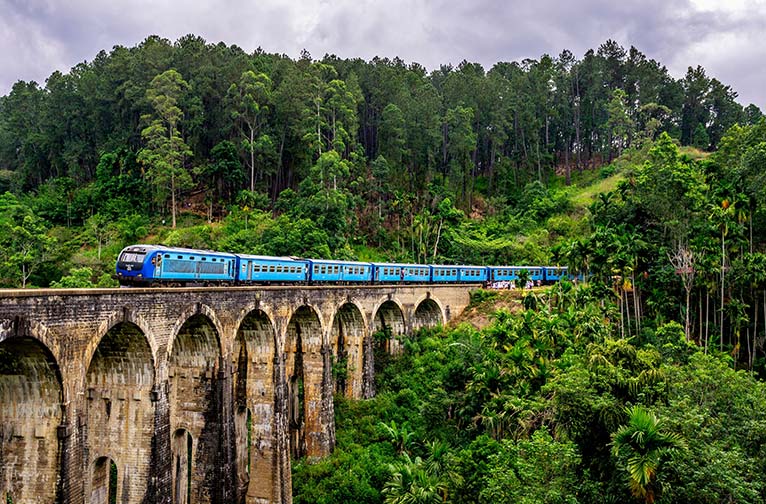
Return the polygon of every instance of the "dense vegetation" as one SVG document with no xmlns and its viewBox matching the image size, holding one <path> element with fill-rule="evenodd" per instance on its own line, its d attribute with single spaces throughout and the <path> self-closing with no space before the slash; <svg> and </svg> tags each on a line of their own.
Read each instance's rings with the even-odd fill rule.
<svg viewBox="0 0 766 504">
<path fill-rule="evenodd" d="M 126 244 L 142 241 L 260 254 L 478 264 L 561 264 L 590 275 L 587 287 L 564 285 L 527 297 L 523 314 L 497 313 L 493 325 L 480 331 L 466 326 L 425 334 L 406 342 L 404 355 L 389 362 L 381 355 L 380 394 L 369 402 L 338 401 L 338 451 L 320 464 L 297 464 L 294 481 L 297 502 L 627 502 L 765 502 L 766 494 L 764 393 L 766 318 L 766 121 L 757 106 L 740 107 L 734 91 L 697 66 L 678 81 L 659 63 L 611 41 L 577 59 L 569 52 L 484 68 L 468 62 L 432 71 L 396 59 L 350 60 L 254 53 L 188 36 L 174 43 L 152 36 L 134 48 L 117 47 L 64 73 L 51 74 L 44 87 L 19 81 L 0 101 L 0 287 L 110 285 L 116 253 Z"/>
<path fill-rule="evenodd" d="M 492 325 L 480 331 L 466 324 L 451 330 L 424 332 L 405 342 L 404 355 L 391 361 L 378 377 L 378 395 L 370 401 L 348 401 L 337 397 L 338 445 L 333 455 L 316 463 L 298 463 L 293 478 L 295 503 L 518 503 L 625 503 L 629 502 L 688 503 L 761 503 L 766 501 L 766 385 L 746 372 L 732 370 L 732 357 L 688 343 L 678 321 L 643 330 L 642 337 L 621 338 L 613 320 L 618 318 L 619 305 L 598 287 L 563 284 L 544 294 L 527 294 L 521 315 L 499 310 Z"/>
</svg>

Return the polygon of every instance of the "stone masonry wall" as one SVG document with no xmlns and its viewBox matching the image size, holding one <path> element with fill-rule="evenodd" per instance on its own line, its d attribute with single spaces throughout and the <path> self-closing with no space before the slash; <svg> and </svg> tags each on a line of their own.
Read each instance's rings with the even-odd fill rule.
<svg viewBox="0 0 766 504">
<path fill-rule="evenodd" d="M 106 498 L 104 494 L 114 490 L 121 504 L 193 502 L 291 503 L 290 450 L 312 458 L 330 454 L 335 442 L 332 394 L 339 386 L 331 366 L 345 356 L 347 370 L 341 392 L 356 398 L 374 395 L 371 335 L 386 326 L 396 337 L 423 325 L 445 322 L 462 311 L 469 301 L 467 286 L 368 286 L 360 287 L 315 287 L 48 290 L 0 291 L 0 499 L 10 496 L 14 502 L 53 502 L 78 504 Z M 113 461 L 117 469 L 116 490 L 106 477 Z M 396 340 L 388 343 L 395 352 Z"/>
</svg>

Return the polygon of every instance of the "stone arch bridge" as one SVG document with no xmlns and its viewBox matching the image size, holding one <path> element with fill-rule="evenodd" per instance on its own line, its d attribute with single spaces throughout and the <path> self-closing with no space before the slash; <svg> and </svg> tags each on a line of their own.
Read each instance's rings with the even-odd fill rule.
<svg viewBox="0 0 766 504">
<path fill-rule="evenodd" d="M 469 304 L 469 286 L 427 286 L 283 287 L 0 291 L 0 500 L 15 503 L 149 503 L 291 503 L 291 457 L 321 457 L 332 452 L 335 440 L 333 394 L 338 392 L 357 399 L 374 396 L 374 345 L 394 353 L 399 350 L 400 338 L 418 328 L 445 323 Z"/>
</svg>

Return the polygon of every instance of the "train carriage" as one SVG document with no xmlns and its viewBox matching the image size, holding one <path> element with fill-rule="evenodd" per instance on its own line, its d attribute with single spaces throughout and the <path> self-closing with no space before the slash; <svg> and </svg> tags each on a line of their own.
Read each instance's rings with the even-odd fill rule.
<svg viewBox="0 0 766 504">
<path fill-rule="evenodd" d="M 538 281 L 543 282 L 545 279 L 545 268 L 540 266 L 492 266 L 488 268 L 489 270 L 489 282 L 517 282 L 519 279 L 522 271 L 526 271 L 528 279 L 534 282 Z"/>
<path fill-rule="evenodd" d="M 431 269 L 427 265 L 392 263 L 372 263 L 374 270 L 374 281 L 378 283 L 394 283 L 398 282 L 409 283 L 426 283 L 430 282 L 431 276 Z"/>
<path fill-rule="evenodd" d="M 545 272 L 545 282 L 550 283 L 556 282 L 564 278 L 571 278 L 568 273 L 568 267 L 552 266 L 548 266 L 544 268 Z"/>
<path fill-rule="evenodd" d="M 324 260 L 316 260 L 312 259 L 308 261 L 310 269 L 310 276 L 309 278 L 311 282 L 338 282 L 361 283 L 370 283 L 372 276 L 372 266 L 370 263 L 346 261 Z"/>
<path fill-rule="evenodd" d="M 237 278 L 240 284 L 257 283 L 281 283 L 306 282 L 308 277 L 309 261 L 295 259 L 288 257 L 277 257 L 237 254 Z"/>
<path fill-rule="evenodd" d="M 453 265 L 431 265 L 432 279 L 432 283 L 456 283 L 458 280 L 458 267 Z"/>
<path fill-rule="evenodd" d="M 467 266 L 457 266 L 458 278 L 458 282 L 469 283 L 483 283 L 487 281 L 488 277 L 488 271 L 487 267 L 481 266 Z"/>
</svg>

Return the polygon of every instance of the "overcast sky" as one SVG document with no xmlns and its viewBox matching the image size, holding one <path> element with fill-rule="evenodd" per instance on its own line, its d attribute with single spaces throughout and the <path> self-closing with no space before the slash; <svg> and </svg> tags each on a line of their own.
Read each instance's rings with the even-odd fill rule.
<svg viewBox="0 0 766 504">
<path fill-rule="evenodd" d="M 102 49 L 109 51 L 114 45 L 134 46 L 153 33 L 174 41 L 187 33 L 199 35 L 209 42 L 233 43 L 250 52 L 258 47 L 297 58 L 304 47 L 316 59 L 330 52 L 344 58 L 400 57 L 407 62 L 418 62 L 430 70 L 447 63 L 457 64 L 464 59 L 481 63 L 488 70 L 495 62 L 537 58 L 546 53 L 554 56 L 568 48 L 579 58 L 611 37 L 628 49 L 631 45 L 668 67 L 674 78 L 682 77 L 688 66 L 702 65 L 708 73 L 737 90 L 741 104 L 754 103 L 766 111 L 766 0 L 380 0 L 138 0 L 0 0 L 0 95 L 6 95 L 16 80 L 35 80 L 42 84 L 55 69 L 66 73 L 74 64 L 91 59 Z"/>
</svg>

